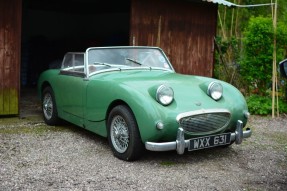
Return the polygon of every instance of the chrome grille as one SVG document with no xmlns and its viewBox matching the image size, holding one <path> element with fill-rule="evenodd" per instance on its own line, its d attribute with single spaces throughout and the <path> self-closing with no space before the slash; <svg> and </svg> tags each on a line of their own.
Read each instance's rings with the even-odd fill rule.
<svg viewBox="0 0 287 191">
<path fill-rule="evenodd" d="M 215 131 L 224 127 L 227 126 L 230 120 L 230 113 L 228 112 L 213 112 L 211 113 L 202 113 L 181 117 L 183 118 L 178 119 L 178 121 L 180 125 L 186 132 L 193 133 L 203 133 L 208 132 Z"/>
</svg>

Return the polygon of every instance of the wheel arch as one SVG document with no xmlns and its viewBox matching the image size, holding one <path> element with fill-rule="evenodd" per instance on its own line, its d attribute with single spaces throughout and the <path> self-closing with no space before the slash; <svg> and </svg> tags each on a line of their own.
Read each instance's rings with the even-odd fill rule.
<svg viewBox="0 0 287 191">
<path fill-rule="evenodd" d="M 152 138 L 157 139 L 156 137 L 160 137 L 162 136 L 164 131 L 158 131 L 158 129 L 156 129 L 156 123 L 157 119 L 161 119 L 160 113 L 152 103 L 148 103 L 144 105 L 141 106 L 132 102 L 129 102 L 129 100 L 126 101 L 122 99 L 119 99 L 112 101 L 109 105 L 105 115 L 106 119 L 105 121 L 106 123 L 106 129 L 108 133 L 108 118 L 110 113 L 113 108 L 119 105 L 123 105 L 127 106 L 133 115 L 134 118 L 138 128 L 141 139 L 143 143 L 147 141 L 152 137 Z M 146 112 L 144 111 L 148 111 L 148 113 Z"/>
<path fill-rule="evenodd" d="M 47 81 L 45 81 L 42 83 L 41 90 L 42 91 L 47 87 L 51 87 L 51 84 Z"/>
<path fill-rule="evenodd" d="M 51 84 L 47 81 L 42 82 L 40 85 L 39 83 L 38 92 L 38 96 L 41 101 L 42 98 L 42 94 L 45 88 L 47 87 L 51 87 L 52 88 Z"/>
<path fill-rule="evenodd" d="M 44 119 L 47 125 L 56 125 L 58 124 L 60 120 L 59 120 L 57 108 L 56 101 L 53 89 L 51 85 L 47 82 L 48 83 L 43 83 L 39 90 L 41 93 L 40 100 L 41 98 L 41 105 Z M 46 102 L 46 95 L 49 94 L 50 94 L 50 101 Z M 45 106 L 46 109 L 44 109 L 44 104 Z M 44 103 L 44 102 L 48 104 L 47 105 L 45 104 Z M 49 106 L 50 105 L 52 106 Z M 50 112 L 51 111 L 53 112 Z M 47 114 L 48 113 L 50 114 Z"/>
<path fill-rule="evenodd" d="M 107 119 L 106 122 L 106 126 L 107 128 L 108 118 L 110 113 L 113 108 L 119 105 L 123 105 L 127 106 L 134 116 L 135 118 L 135 115 L 133 111 L 129 105 L 125 101 L 118 99 L 119 100 L 114 100 L 113 103 L 112 101 L 108 107 L 108 109 L 107 109 L 105 118 Z"/>
</svg>

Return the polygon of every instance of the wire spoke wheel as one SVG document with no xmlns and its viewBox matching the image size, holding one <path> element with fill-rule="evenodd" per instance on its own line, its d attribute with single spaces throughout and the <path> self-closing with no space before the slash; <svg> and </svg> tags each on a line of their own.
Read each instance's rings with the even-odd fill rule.
<svg viewBox="0 0 287 191">
<path fill-rule="evenodd" d="M 51 94 L 48 93 L 44 95 L 43 104 L 43 111 L 45 118 L 49 120 L 50 119 L 52 118 L 53 112 L 53 103 Z"/>
<path fill-rule="evenodd" d="M 128 127 L 125 121 L 121 116 L 118 115 L 114 117 L 111 124 L 111 140 L 114 147 L 119 153 L 124 153 L 127 149 L 129 145 L 129 132 Z"/>
<path fill-rule="evenodd" d="M 54 94 L 54 93 L 51 87 L 45 87 L 42 93 L 42 109 L 44 120 L 48 125 L 57 125 L 59 121 L 56 105 Z"/>
<path fill-rule="evenodd" d="M 109 143 L 113 152 L 114 156 L 122 160 L 129 161 L 135 160 L 139 158 L 144 150 L 144 144 L 142 143 L 139 131 L 138 126 L 133 113 L 129 107 L 125 105 L 119 105 L 114 107 L 109 114 L 107 126 L 108 136 Z"/>
</svg>

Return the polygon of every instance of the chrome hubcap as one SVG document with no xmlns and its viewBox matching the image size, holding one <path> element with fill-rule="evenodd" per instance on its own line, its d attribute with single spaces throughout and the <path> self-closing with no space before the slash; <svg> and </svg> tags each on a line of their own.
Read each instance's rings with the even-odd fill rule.
<svg viewBox="0 0 287 191">
<path fill-rule="evenodd" d="M 45 94 L 43 101 L 43 111 L 45 118 L 49 120 L 50 119 L 51 119 L 53 112 L 52 114 L 53 110 L 53 105 L 52 98 L 50 94 Z"/>
<path fill-rule="evenodd" d="M 122 153 L 123 153 L 127 150 L 129 143 L 129 134 L 128 127 L 125 121 L 122 117 L 118 115 L 113 118 L 111 125 L 111 141 L 113 145 L 117 152 Z"/>
</svg>

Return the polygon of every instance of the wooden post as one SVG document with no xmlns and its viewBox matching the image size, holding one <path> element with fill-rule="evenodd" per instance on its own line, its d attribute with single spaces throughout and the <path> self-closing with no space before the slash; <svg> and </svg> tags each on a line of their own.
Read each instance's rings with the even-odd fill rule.
<svg viewBox="0 0 287 191">
<path fill-rule="evenodd" d="M 19 108 L 20 86 L 20 74 L 21 34 L 22 4 L 22 0 L 11 0 L 7 1 L 5 0 L 0 0 L 0 115 L 15 115 L 19 114 Z"/>
<path fill-rule="evenodd" d="M 277 20 L 277 0 L 275 2 L 273 14 L 273 20 L 274 36 L 274 40 L 273 57 L 273 64 L 272 81 L 272 118 L 276 117 L 275 116 L 275 93 L 277 90 L 277 73 L 276 56 L 276 38 Z M 276 104 L 277 108 L 277 117 L 279 117 L 279 111 L 278 98 L 278 94 L 276 94 L 277 102 Z"/>
</svg>

